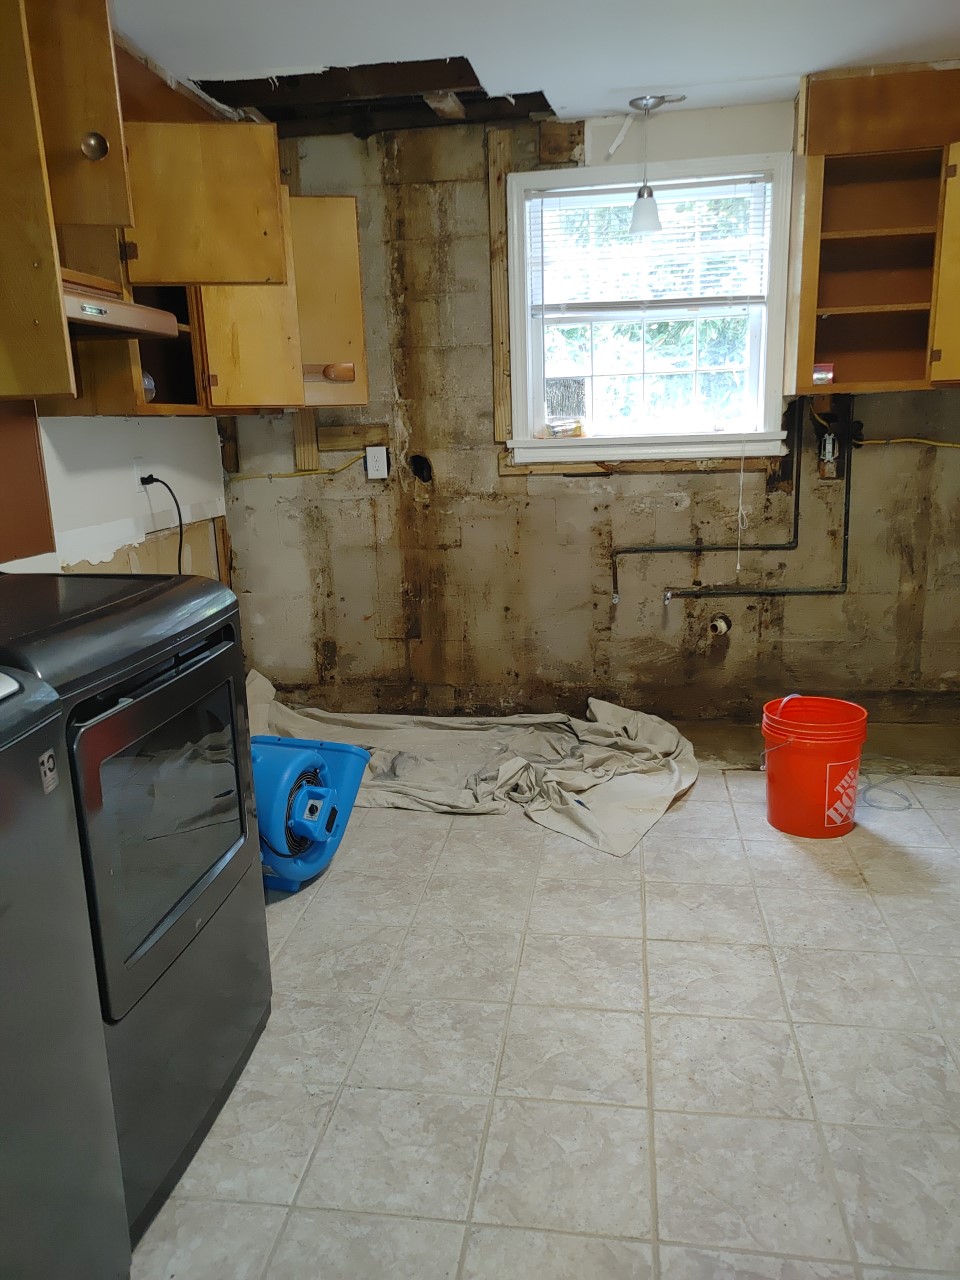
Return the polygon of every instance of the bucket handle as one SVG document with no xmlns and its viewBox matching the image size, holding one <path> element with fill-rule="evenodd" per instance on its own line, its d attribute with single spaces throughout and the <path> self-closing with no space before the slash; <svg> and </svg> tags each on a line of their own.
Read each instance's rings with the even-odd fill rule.
<svg viewBox="0 0 960 1280">
<path fill-rule="evenodd" d="M 767 757 L 775 751 L 794 744 L 796 739 L 789 739 L 772 748 L 765 748 L 760 754 L 760 770 L 765 772 Z M 792 696 L 800 696 L 798 695 L 789 695 Z"/>
<path fill-rule="evenodd" d="M 760 770 L 765 772 L 766 766 L 766 759 L 769 754 L 784 747 L 792 745 L 796 740 L 790 739 L 773 748 L 762 750 L 760 757 Z M 792 699 L 803 696 L 797 693 L 792 693 L 785 696 L 781 699 L 777 709 L 778 713 L 781 711 L 785 703 Z"/>
</svg>

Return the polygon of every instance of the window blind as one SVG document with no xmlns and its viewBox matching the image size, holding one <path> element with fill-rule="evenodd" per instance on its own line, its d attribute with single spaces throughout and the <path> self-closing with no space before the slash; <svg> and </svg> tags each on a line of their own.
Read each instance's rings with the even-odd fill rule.
<svg viewBox="0 0 960 1280">
<path fill-rule="evenodd" d="M 656 185 L 656 197 L 663 230 L 640 238 L 628 234 L 635 190 L 530 192 L 527 201 L 528 297 L 532 309 L 545 318 L 620 308 L 633 311 L 722 302 L 764 302 L 768 293 L 772 176 L 760 173 L 692 183 Z"/>
</svg>

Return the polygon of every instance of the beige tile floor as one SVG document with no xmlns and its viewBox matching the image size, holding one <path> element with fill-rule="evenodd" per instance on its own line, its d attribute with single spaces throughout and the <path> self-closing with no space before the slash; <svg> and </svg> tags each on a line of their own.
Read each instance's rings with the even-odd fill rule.
<svg viewBox="0 0 960 1280">
<path fill-rule="evenodd" d="M 134 1280 L 730 1280 L 908 1280 L 960 1271 L 960 778 L 900 778 L 867 791 L 855 832 L 832 842 L 795 841 L 765 824 L 762 774 L 708 771 L 631 856 L 619 860 L 547 832 L 522 817 L 464 818 L 359 810 L 330 873 L 317 885 L 268 907 L 276 991 L 272 1019 L 238 1087 L 187 1174 L 136 1252 Z"/>
</svg>

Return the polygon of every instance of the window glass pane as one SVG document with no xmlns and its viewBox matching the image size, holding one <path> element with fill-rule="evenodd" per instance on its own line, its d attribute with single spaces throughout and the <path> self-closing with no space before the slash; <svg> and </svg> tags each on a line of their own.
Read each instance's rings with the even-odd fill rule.
<svg viewBox="0 0 960 1280">
<path fill-rule="evenodd" d="M 689 369 L 694 367 L 694 320 L 685 319 L 672 321 L 653 321 L 645 325 L 646 340 L 645 353 L 647 371 L 662 371 L 678 369 Z"/>
<path fill-rule="evenodd" d="M 646 399 L 647 407 L 651 414 L 661 419 L 692 405 L 694 394 L 694 374 L 683 374 L 655 375 L 646 379 Z M 670 425 L 670 430 L 681 429 L 681 424 Z"/>
<path fill-rule="evenodd" d="M 745 237 L 750 233 L 751 200 L 749 196 L 723 197 L 703 200 L 700 206 L 700 234 L 703 240 L 720 240 Z"/>
<path fill-rule="evenodd" d="M 567 326 L 547 325 L 544 331 L 544 370 L 546 379 L 565 378 L 576 375 L 582 375 L 591 373 L 590 356 L 590 331 L 588 325 Z"/>
<path fill-rule="evenodd" d="M 742 418 L 746 408 L 745 402 L 746 382 L 745 373 L 736 371 L 713 372 L 697 374 L 698 397 L 706 414 L 723 418 L 735 417 Z"/>
<path fill-rule="evenodd" d="M 643 430 L 643 420 L 644 378 L 637 376 L 597 377 L 593 379 L 594 411 L 589 434 L 594 435 L 617 436 L 631 435 Z"/>
<path fill-rule="evenodd" d="M 701 368 L 711 368 L 735 366 L 744 367 L 748 364 L 748 323 L 746 315 L 710 317 L 700 319 L 697 324 L 698 364 Z"/>
<path fill-rule="evenodd" d="M 638 322 L 598 322 L 593 324 L 593 369 L 598 374 L 621 374 L 642 373 L 644 368 L 644 325 Z"/>
</svg>

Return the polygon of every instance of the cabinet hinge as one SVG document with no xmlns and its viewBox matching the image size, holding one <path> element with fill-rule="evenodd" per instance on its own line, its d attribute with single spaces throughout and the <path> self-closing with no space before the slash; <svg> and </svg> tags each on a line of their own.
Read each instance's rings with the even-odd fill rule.
<svg viewBox="0 0 960 1280">
<path fill-rule="evenodd" d="M 211 374 L 206 371 L 202 371 L 201 376 L 201 381 L 206 388 L 216 388 L 219 384 L 218 376 L 215 374 Z"/>
<path fill-rule="evenodd" d="M 941 361 L 942 357 L 942 349 L 932 349 L 930 353 L 930 358 L 931 362 L 937 362 Z"/>
<path fill-rule="evenodd" d="M 126 263 L 131 261 L 138 260 L 139 254 L 138 243 L 121 238 L 120 245 L 120 257 L 122 262 Z"/>
<path fill-rule="evenodd" d="M 945 171 L 945 176 L 948 178 L 952 178 L 957 176 L 958 168 L 957 164 L 949 164 Z"/>
</svg>

